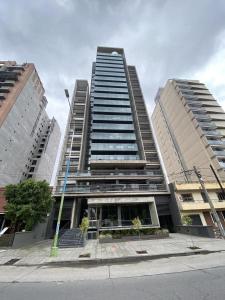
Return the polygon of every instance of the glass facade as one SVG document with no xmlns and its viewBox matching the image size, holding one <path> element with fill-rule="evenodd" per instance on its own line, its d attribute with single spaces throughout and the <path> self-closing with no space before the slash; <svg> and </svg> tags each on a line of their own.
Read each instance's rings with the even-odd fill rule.
<svg viewBox="0 0 225 300">
<path fill-rule="evenodd" d="M 99 53 L 98 51 L 96 61 L 94 65 L 92 77 L 91 100 L 91 126 L 89 160 L 136 160 L 140 159 L 137 143 L 136 134 L 134 129 L 132 109 L 130 100 L 125 69 L 124 59 L 122 55 L 111 53 Z"/>
</svg>

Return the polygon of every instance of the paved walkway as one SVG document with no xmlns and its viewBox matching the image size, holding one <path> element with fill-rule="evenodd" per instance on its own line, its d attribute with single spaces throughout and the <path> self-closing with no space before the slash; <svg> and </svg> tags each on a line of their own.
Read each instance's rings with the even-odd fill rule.
<svg viewBox="0 0 225 300">
<path fill-rule="evenodd" d="M 169 238 L 157 240 L 150 240 L 134 241 L 115 243 L 111 243 L 99 244 L 98 240 L 90 240 L 84 248 L 73 248 L 59 249 L 59 253 L 58 257 L 50 257 L 51 240 L 47 240 L 29 247 L 17 249 L 0 249 L 0 265 L 3 265 L 12 259 L 18 259 L 18 261 L 13 264 L 18 266 L 27 265 L 44 265 L 61 263 L 62 264 L 74 264 L 82 262 L 91 263 L 99 262 L 114 263 L 112 262 L 146 259 L 150 259 L 175 256 L 190 255 L 194 252 L 216 252 L 225 251 L 225 240 L 204 238 L 179 234 L 170 234 Z M 144 254 L 138 254 L 137 251 L 143 251 L 144 249 L 148 253 Z M 79 258 L 80 255 L 88 255 L 89 253 L 90 257 Z M 193 246 L 200 248 L 193 250 L 189 248 Z"/>
</svg>

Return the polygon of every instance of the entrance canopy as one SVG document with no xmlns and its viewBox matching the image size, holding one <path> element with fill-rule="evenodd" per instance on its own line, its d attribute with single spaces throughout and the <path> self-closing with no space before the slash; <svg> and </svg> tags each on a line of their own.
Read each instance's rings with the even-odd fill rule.
<svg viewBox="0 0 225 300">
<path fill-rule="evenodd" d="M 120 204 L 124 203 L 124 204 L 128 203 L 132 204 L 139 203 L 149 203 L 154 202 L 154 197 L 108 197 L 106 198 L 89 198 L 88 201 L 88 205 L 92 205 L 109 204 Z"/>
</svg>

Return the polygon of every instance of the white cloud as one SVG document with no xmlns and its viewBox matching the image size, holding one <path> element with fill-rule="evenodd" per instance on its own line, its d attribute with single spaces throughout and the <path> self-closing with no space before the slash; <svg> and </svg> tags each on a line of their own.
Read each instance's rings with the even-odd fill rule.
<svg viewBox="0 0 225 300">
<path fill-rule="evenodd" d="M 206 84 L 206 85 L 211 92 L 223 108 L 225 111 L 225 32 L 224 32 L 219 36 L 218 41 L 218 50 L 212 58 L 201 68 L 192 74 L 188 73 L 183 77 L 197 79 Z"/>
</svg>

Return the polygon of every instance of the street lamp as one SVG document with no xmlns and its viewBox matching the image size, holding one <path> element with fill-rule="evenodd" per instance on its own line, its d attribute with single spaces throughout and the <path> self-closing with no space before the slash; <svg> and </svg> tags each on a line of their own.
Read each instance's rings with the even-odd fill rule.
<svg viewBox="0 0 225 300">
<path fill-rule="evenodd" d="M 74 130 L 73 129 L 71 142 L 69 155 L 66 160 L 66 171 L 64 179 L 63 187 L 62 192 L 60 203 L 59 211 L 58 215 L 56 228 L 53 243 L 51 249 L 50 257 L 51 256 L 58 256 L 58 243 L 60 224 L 61 220 L 62 212 L 64 202 L 65 190 L 66 192 L 67 179 L 69 174 L 70 162 L 72 147 L 74 134 Z M 69 99 L 69 93 L 67 89 L 65 89 L 65 94 L 69 104 L 71 119 L 72 117 L 72 110 L 71 105 Z"/>
</svg>

